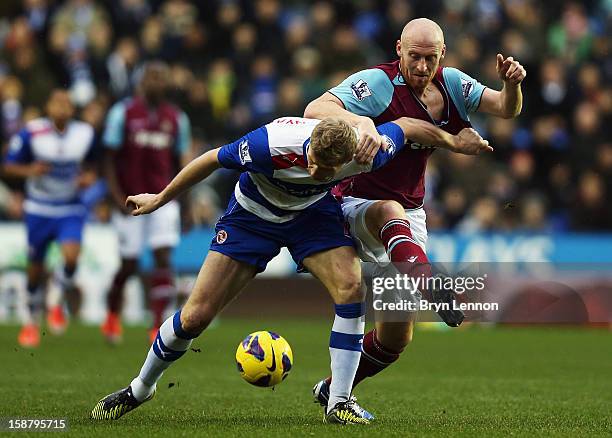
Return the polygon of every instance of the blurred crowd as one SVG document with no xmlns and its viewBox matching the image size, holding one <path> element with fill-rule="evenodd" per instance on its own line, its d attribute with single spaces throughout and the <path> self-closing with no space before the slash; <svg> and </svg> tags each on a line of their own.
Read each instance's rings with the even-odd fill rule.
<svg viewBox="0 0 612 438">
<path fill-rule="evenodd" d="M 543 231 L 612 230 L 612 212 L 608 200 L 612 192 L 612 0 L 553 1 L 519 0 L 388 0 L 319 1 L 291 0 L 208 0 L 204 1 L 170 0 L 2 0 L 0 9 L 0 128 L 3 147 L 25 122 L 40 115 L 50 88 L 66 85 L 79 109 L 79 117 L 93 125 L 100 137 L 109 105 L 133 93 L 144 61 L 161 58 L 171 65 L 172 100 L 188 114 L 193 127 L 193 155 L 221 145 L 280 115 L 301 115 L 307 103 L 355 71 L 396 58 L 395 44 L 406 21 L 422 15 L 436 20 L 445 32 L 447 51 L 444 65 L 457 67 L 493 88 L 502 87 L 495 71 L 495 55 L 514 56 L 527 68 L 522 116 L 509 120 L 473 115 L 474 126 L 496 149 L 490 156 L 470 157 L 439 151 L 433 155 L 428 168 L 426 208 L 429 228 L 470 232 L 500 230 Z M 236 175 L 228 170 L 192 192 L 185 201 L 184 219 L 186 226 L 210 226 L 215 222 L 233 188 Z M 0 180 L 0 219 L 18 221 L 22 213 L 20 187 L 11 181 Z M 102 202 L 94 219 L 108 221 L 108 206 Z"/>
</svg>

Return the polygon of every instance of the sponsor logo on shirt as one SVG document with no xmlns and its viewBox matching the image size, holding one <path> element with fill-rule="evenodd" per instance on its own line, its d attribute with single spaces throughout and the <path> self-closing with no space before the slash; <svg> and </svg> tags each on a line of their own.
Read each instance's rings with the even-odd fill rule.
<svg viewBox="0 0 612 438">
<path fill-rule="evenodd" d="M 252 162 L 252 159 L 251 159 L 247 140 L 243 140 L 239 145 L 239 149 L 240 161 L 243 166 L 244 164 L 248 162 Z"/>
<path fill-rule="evenodd" d="M 464 79 L 461 79 L 461 83 L 462 91 L 464 98 L 467 99 L 470 95 L 473 90 L 473 83 Z"/>
<path fill-rule="evenodd" d="M 145 148 L 149 148 L 159 150 L 165 149 L 171 146 L 172 142 L 172 137 L 168 134 L 164 132 L 156 131 L 144 130 L 140 130 L 135 133 L 133 138 L 136 145 Z"/>
<path fill-rule="evenodd" d="M 351 83 L 351 87 L 353 95 L 360 101 L 364 100 L 367 97 L 371 96 L 372 93 L 366 81 L 360 79 L 355 83 Z"/>
<path fill-rule="evenodd" d="M 410 148 L 414 150 L 429 149 L 434 149 L 437 147 L 430 145 L 424 145 L 414 142 L 410 144 Z"/>
<path fill-rule="evenodd" d="M 298 124 L 303 125 L 301 124 L 306 124 L 306 122 L 297 118 L 291 118 L 286 117 L 282 118 L 279 118 L 274 120 L 272 123 L 279 124 L 284 124 L 291 125 Z"/>
</svg>

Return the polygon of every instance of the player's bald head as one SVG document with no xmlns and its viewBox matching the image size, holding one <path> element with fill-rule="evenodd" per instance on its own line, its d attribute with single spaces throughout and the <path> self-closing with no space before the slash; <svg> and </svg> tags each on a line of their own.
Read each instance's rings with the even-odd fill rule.
<svg viewBox="0 0 612 438">
<path fill-rule="evenodd" d="M 418 18 L 410 21 L 404 26 L 400 39 L 402 45 L 413 43 L 428 45 L 437 45 L 441 47 L 444 45 L 444 38 L 443 31 L 437 23 L 427 18 Z"/>
<path fill-rule="evenodd" d="M 419 18 L 410 21 L 405 25 L 400 38 L 396 44 L 396 52 L 400 60 L 400 70 L 404 78 L 411 87 L 419 92 L 423 92 L 433 78 L 445 53 L 444 37 L 441 28 L 434 21 L 424 18 Z"/>
</svg>

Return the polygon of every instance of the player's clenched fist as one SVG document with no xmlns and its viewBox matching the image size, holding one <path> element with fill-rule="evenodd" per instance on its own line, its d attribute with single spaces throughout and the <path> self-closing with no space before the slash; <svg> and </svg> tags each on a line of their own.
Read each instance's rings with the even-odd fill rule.
<svg viewBox="0 0 612 438">
<path fill-rule="evenodd" d="M 454 152 L 470 155 L 477 155 L 483 152 L 490 152 L 494 149 L 489 145 L 488 141 L 483 139 L 477 131 L 472 128 L 463 128 L 455 137 L 455 145 Z"/>
<path fill-rule="evenodd" d="M 356 148 L 354 157 L 356 162 L 360 164 L 366 164 L 372 162 L 374 157 L 381 147 L 385 150 L 386 146 L 376 128 L 373 121 L 370 118 L 364 117 L 357 127 L 360 137 Z"/>
<path fill-rule="evenodd" d="M 150 194 L 146 193 L 144 194 L 135 195 L 129 196 L 126 200 L 126 205 L 128 209 L 132 209 L 131 215 L 135 216 L 151 213 L 156 210 L 160 207 L 158 196 L 155 194 Z"/>
<path fill-rule="evenodd" d="M 503 55 L 498 53 L 496 60 L 496 69 L 499 76 L 502 81 L 509 83 L 513 85 L 517 85 L 521 83 L 526 76 L 526 70 L 518 61 L 513 59 L 513 57 L 509 57 L 504 59 Z"/>
</svg>

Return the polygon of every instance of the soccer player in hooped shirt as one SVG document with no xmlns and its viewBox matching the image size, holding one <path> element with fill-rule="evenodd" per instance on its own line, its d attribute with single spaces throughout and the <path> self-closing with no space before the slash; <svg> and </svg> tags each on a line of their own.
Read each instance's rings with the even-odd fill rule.
<svg viewBox="0 0 612 438">
<path fill-rule="evenodd" d="M 133 379 L 129 386 L 105 397 L 94 408 L 90 415 L 96 419 L 116 419 L 153 397 L 157 383 L 165 369 L 188 350 L 191 343 L 208 325 L 212 320 L 283 247 L 287 247 L 299 268 L 307 270 L 327 288 L 335 304 L 335 317 L 329 343 L 333 379 L 325 418 L 327 422 L 365 424 L 370 422 L 364 411 L 350 396 L 352 383 L 359 361 L 364 325 L 364 293 L 362 289 L 360 265 L 351 238 L 345 234 L 341 208 L 329 191 L 339 181 L 352 175 L 380 168 L 403 148 L 408 134 L 416 141 L 421 140 L 450 147 L 457 139 L 429 123 L 403 118 L 377 127 L 387 146 L 385 150 L 379 150 L 370 164 L 360 165 L 352 159 L 358 138 L 355 130 L 342 120 L 331 118 L 319 120 L 286 117 L 274 121 L 225 146 L 207 152 L 186 166 L 161 193 L 130 196 L 127 201 L 135 216 L 151 213 L 164 206 L 180 193 L 205 178 L 220 167 L 242 170 L 233 196 L 224 215 L 216 225 L 216 234 L 188 301 L 182 309 L 163 323 L 138 376 Z M 487 144 L 476 133 L 470 140 L 477 144 Z"/>
<path fill-rule="evenodd" d="M 24 203 L 25 221 L 27 231 L 28 249 L 27 283 L 29 316 L 18 336 L 18 342 L 25 347 L 37 347 L 40 342 L 39 321 L 44 305 L 43 281 L 44 277 L 44 259 L 50 243 L 56 240 L 60 245 L 64 264 L 56 269 L 51 280 L 64 294 L 81 294 L 74 281 L 83 228 L 86 218 L 86 210 L 79 198 L 80 190 L 94 183 L 96 175 L 92 161 L 93 155 L 94 131 L 90 124 L 73 120 L 74 109 L 67 90 L 55 89 L 51 93 L 46 106 L 47 117 L 33 120 L 11 139 L 4 166 L 5 175 L 26 180 L 26 199 Z M 47 316 L 48 327 L 52 333 L 61 333 L 67 325 L 61 303 L 51 308 Z"/>
<path fill-rule="evenodd" d="M 167 66 L 160 62 L 151 62 L 145 68 L 140 84 L 140 95 L 116 103 L 109 112 L 103 137 L 105 149 L 104 171 L 108 184 L 110 194 L 116 208 L 112 218 L 113 225 L 118 233 L 121 265 L 113 280 L 107 299 L 108 309 L 107 317 L 101 328 L 108 341 L 114 343 L 120 341 L 122 333 L 120 318 L 124 287 L 127 280 L 138 271 L 138 260 L 145 243 L 153 250 L 154 268 L 149 280 L 150 287 L 148 291 L 149 305 L 153 315 L 153 325 L 148 336 L 153 340 L 162 321 L 163 312 L 176 292 L 170 260 L 171 249 L 178 244 L 180 237 L 180 214 L 178 201 L 170 202 L 150 216 L 132 217 L 124 203 L 126 196 L 147 192 L 160 192 L 188 160 L 191 139 L 189 118 L 183 112 L 165 100 L 169 73 Z"/>
<path fill-rule="evenodd" d="M 403 116 L 427 120 L 453 135 L 470 127 L 469 112 L 479 111 L 506 118 L 516 117 L 520 112 L 522 105 L 521 83 L 527 74 L 518 61 L 498 54 L 496 68 L 503 85 L 501 92 L 488 88 L 464 73 L 454 68 L 439 66 L 445 54 L 444 35 L 436 22 L 422 18 L 408 22 L 396 46 L 398 60 L 355 73 L 307 106 L 304 117 L 322 118 L 330 116 L 339 117 L 360 129 L 361 136 L 356 156 L 359 162 L 367 162 L 381 145 L 381 139 L 373 126 Z M 427 237 L 423 199 L 425 194 L 424 177 L 427 160 L 434 150 L 431 144 L 414 142 L 402 151 L 384 170 L 356 176 L 342 182 L 334 191 L 343 197 L 342 209 L 362 260 L 386 265 L 392 275 L 397 270 L 407 275 L 431 277 L 431 269 L 425 251 Z M 412 338 L 415 313 L 402 322 L 376 321 L 375 328 L 364 336 L 361 360 L 354 384 L 378 373 L 397 360 Z M 315 399 L 325 406 L 331 377 L 318 383 L 313 390 Z M 463 321 L 463 313 L 452 309 L 438 313 L 449 326 L 457 326 Z M 458 153 L 473 154 L 493 150 L 489 145 L 466 144 L 451 150 Z M 448 302 L 453 299 L 452 293 L 448 293 L 440 300 Z M 437 291 L 422 291 L 430 294 Z"/>
</svg>

